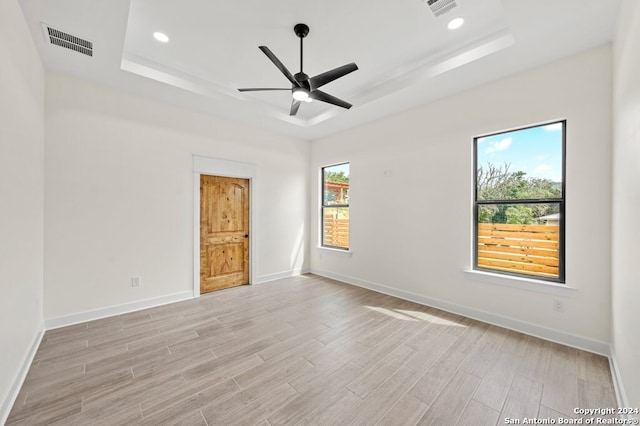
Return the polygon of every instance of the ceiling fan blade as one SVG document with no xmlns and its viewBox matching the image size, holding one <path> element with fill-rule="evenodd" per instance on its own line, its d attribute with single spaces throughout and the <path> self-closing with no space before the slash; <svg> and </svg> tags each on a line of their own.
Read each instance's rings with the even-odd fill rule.
<svg viewBox="0 0 640 426">
<path fill-rule="evenodd" d="M 285 90 L 290 91 L 293 89 L 289 88 L 241 88 L 236 90 L 242 92 L 261 91 L 280 91 Z"/>
<path fill-rule="evenodd" d="M 296 81 L 291 73 L 270 50 L 267 46 L 259 46 L 259 48 L 276 66 L 294 86 L 298 87 L 299 83 Z"/>
<path fill-rule="evenodd" d="M 292 102 L 291 108 L 290 111 L 290 116 L 295 116 L 297 113 L 300 106 L 302 102 L 294 99 Z"/>
<path fill-rule="evenodd" d="M 314 90 L 310 92 L 310 96 L 312 99 L 322 101 L 328 103 L 348 109 L 352 108 L 352 104 L 319 90 Z"/>
<path fill-rule="evenodd" d="M 312 90 L 319 88 L 326 84 L 335 80 L 354 71 L 358 70 L 358 66 L 354 63 L 350 63 L 310 78 L 309 81 Z"/>
</svg>

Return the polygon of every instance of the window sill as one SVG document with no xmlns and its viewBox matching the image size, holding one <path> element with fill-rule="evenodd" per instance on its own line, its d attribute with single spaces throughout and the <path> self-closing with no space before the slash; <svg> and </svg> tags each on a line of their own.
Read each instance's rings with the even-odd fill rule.
<svg viewBox="0 0 640 426">
<path fill-rule="evenodd" d="M 465 269 L 464 273 L 473 280 L 495 285 L 517 288 L 550 294 L 564 296 L 568 296 L 574 293 L 578 289 L 569 287 L 565 284 L 558 284 L 529 278 L 510 276 L 489 272 Z"/>
<path fill-rule="evenodd" d="M 317 247 L 319 251 L 320 249 L 321 254 L 327 254 L 332 256 L 343 257 L 351 257 L 352 253 L 350 250 L 344 250 L 325 247 L 319 246 L 321 247 Z"/>
</svg>

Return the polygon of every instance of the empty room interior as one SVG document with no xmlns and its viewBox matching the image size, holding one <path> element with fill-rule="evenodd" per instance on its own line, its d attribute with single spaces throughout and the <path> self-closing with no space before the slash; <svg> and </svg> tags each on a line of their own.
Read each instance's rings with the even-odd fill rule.
<svg viewBox="0 0 640 426">
<path fill-rule="evenodd" d="M 0 11 L 0 425 L 232 424 L 403 425 L 588 424 L 636 424 L 640 416 L 640 335 L 637 315 L 640 285 L 634 266 L 640 255 L 640 3 L 635 0 L 495 0 L 301 1 L 1 0 Z"/>
</svg>

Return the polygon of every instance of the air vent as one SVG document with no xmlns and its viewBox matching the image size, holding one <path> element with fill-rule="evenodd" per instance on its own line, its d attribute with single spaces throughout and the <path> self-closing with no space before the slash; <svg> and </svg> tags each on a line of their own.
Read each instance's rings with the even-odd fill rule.
<svg viewBox="0 0 640 426">
<path fill-rule="evenodd" d="M 425 0 L 424 3 L 426 5 L 430 8 L 435 17 L 438 17 L 450 11 L 457 6 L 455 0 Z"/>
<path fill-rule="evenodd" d="M 47 41 L 51 44 L 72 50 L 79 53 L 92 57 L 93 55 L 93 44 L 92 42 L 56 29 L 43 23 L 43 27 Z"/>
</svg>

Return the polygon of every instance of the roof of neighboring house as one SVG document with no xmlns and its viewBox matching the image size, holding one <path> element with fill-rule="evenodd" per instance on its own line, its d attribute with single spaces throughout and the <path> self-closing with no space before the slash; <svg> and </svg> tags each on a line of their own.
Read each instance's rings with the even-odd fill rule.
<svg viewBox="0 0 640 426">
<path fill-rule="evenodd" d="M 342 182 L 326 181 L 325 183 L 327 187 L 334 188 L 349 188 L 349 183 L 347 182 Z"/>
<path fill-rule="evenodd" d="M 560 213 L 556 213 L 548 215 L 547 215 L 536 218 L 536 219 L 541 220 L 559 220 L 560 218 Z"/>
</svg>

